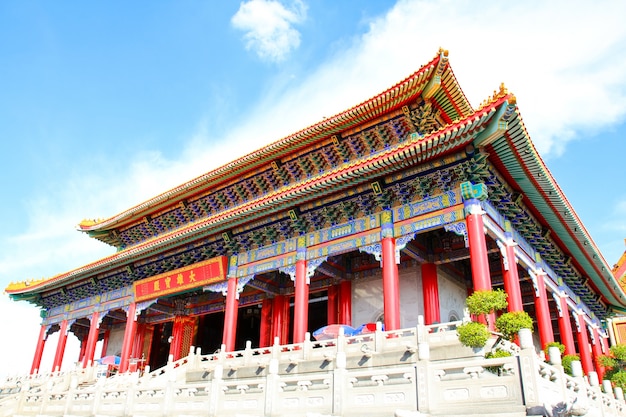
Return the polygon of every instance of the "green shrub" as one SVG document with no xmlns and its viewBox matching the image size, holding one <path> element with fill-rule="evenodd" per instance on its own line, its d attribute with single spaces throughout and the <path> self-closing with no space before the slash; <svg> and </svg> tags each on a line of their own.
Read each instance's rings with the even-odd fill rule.
<svg viewBox="0 0 626 417">
<path fill-rule="evenodd" d="M 522 328 L 533 329 L 533 319 L 524 311 L 518 311 L 516 312 L 507 312 L 498 317 L 495 324 L 497 329 L 503 336 L 507 340 L 512 341 L 517 335 Z"/>
<path fill-rule="evenodd" d="M 466 302 L 469 312 L 475 315 L 484 315 L 492 313 L 492 312 L 505 309 L 508 305 L 507 300 L 507 294 L 501 289 L 494 290 L 485 290 L 475 291 L 474 293 L 467 297 Z"/>
<path fill-rule="evenodd" d="M 613 385 L 621 388 L 626 391 L 626 345 L 620 344 L 610 347 L 610 355 L 603 355 L 598 358 L 601 365 L 607 368 L 604 378 L 612 381 Z"/>
<path fill-rule="evenodd" d="M 497 349 L 495 351 L 491 351 L 486 354 L 485 357 L 486 359 L 501 358 L 508 357 L 512 356 L 511 352 L 503 350 Z M 502 370 L 502 366 L 489 366 L 484 368 L 486 369 L 486 370 L 492 373 L 496 374 L 500 374 L 501 370 Z"/>
<path fill-rule="evenodd" d="M 476 322 L 467 322 L 457 327 L 457 332 L 459 336 L 459 341 L 464 345 L 473 348 L 483 348 L 491 335 L 488 329 L 484 324 Z"/>
</svg>

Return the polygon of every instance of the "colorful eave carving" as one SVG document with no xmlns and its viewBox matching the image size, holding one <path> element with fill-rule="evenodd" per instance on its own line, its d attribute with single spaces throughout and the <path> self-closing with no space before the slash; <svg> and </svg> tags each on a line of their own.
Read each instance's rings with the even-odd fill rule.
<svg viewBox="0 0 626 417">
<path fill-rule="evenodd" d="M 112 229 L 135 222 L 141 222 L 145 216 L 172 204 L 172 201 L 180 201 L 188 197 L 216 187 L 242 175 L 269 164 L 273 161 L 296 152 L 318 142 L 328 139 L 331 135 L 340 133 L 356 126 L 367 123 L 400 108 L 421 95 L 436 100 L 443 111 L 447 123 L 470 115 L 474 111 L 461 89 L 448 63 L 448 51 L 440 50 L 433 60 L 405 79 L 382 93 L 364 102 L 334 116 L 325 119 L 314 125 L 288 136 L 179 186 L 106 220 L 101 219 L 83 220 L 78 226 L 80 230 L 107 243 L 105 235 Z"/>
<path fill-rule="evenodd" d="M 515 97 L 503 88 L 474 112 L 460 89 L 447 62 L 447 53 L 441 50 L 437 57 L 405 80 L 372 99 L 223 166 L 104 221 L 83 221 L 79 230 L 93 234 L 98 234 L 132 222 L 188 196 L 212 189 L 244 173 L 268 164 L 272 161 L 361 124 L 365 124 L 394 111 L 422 95 L 444 94 L 447 98 L 446 117 L 458 116 L 445 126 L 423 137 L 413 135 L 399 145 L 343 165 L 300 182 L 288 185 L 261 197 L 194 222 L 180 229 L 166 233 L 80 268 L 49 279 L 10 284 L 5 291 L 13 296 L 21 298 L 72 283 L 104 270 L 120 267 L 169 247 L 174 242 L 184 243 L 212 233 L 216 234 L 235 226 L 244 218 L 249 221 L 288 205 L 294 205 L 312 195 L 321 196 L 343 187 L 349 187 L 355 178 L 374 178 L 378 175 L 401 169 L 405 166 L 430 160 L 448 152 L 471 144 L 488 152 L 489 159 L 511 185 L 521 191 L 526 205 L 552 231 L 551 238 L 575 259 L 576 267 L 589 278 L 608 304 L 623 309 L 626 305 L 624 292 L 568 201 L 533 146 L 517 108 Z"/>
</svg>

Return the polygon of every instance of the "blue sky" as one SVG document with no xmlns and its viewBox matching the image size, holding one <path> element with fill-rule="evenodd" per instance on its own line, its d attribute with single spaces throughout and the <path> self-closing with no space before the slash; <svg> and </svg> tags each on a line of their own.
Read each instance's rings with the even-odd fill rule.
<svg viewBox="0 0 626 417">
<path fill-rule="evenodd" d="M 232 1 L 217 2 L 173 1 L 97 2 L 7 0 L 0 3 L 0 183 L 5 201 L 0 207 L 0 288 L 12 281 L 54 276 L 113 253 L 108 247 L 74 230 L 83 218 L 106 218 L 224 163 L 354 105 L 390 87 L 433 58 L 440 46 L 449 49 L 452 68 L 471 103 L 477 106 L 503 82 L 516 95 L 527 129 L 547 164 L 611 266 L 623 252 L 626 235 L 626 175 L 623 168 L 626 155 L 626 29 L 621 20 L 626 14 L 626 3 L 619 1 L 551 1 L 505 2 L 476 0 L 442 1 Z M 0 346 L 1 375 L 29 371 L 39 326 L 38 311 L 27 304 L 10 302 L 4 293 L 0 297 L 0 335 L 10 334 L 18 343 Z M 49 368 L 57 341 L 51 337 L 44 353 L 44 369 Z M 64 365 L 69 366 L 78 357 L 76 343 L 69 342 Z"/>
</svg>

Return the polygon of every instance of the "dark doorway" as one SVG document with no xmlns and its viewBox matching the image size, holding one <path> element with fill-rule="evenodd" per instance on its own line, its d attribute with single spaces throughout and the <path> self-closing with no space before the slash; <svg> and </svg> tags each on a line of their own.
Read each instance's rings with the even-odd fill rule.
<svg viewBox="0 0 626 417">
<path fill-rule="evenodd" d="M 309 303 L 308 322 L 308 331 L 313 339 L 312 334 L 318 329 L 327 325 L 328 323 L 328 304 L 327 291 L 311 294 Z"/>
<path fill-rule="evenodd" d="M 260 305 L 251 305 L 239 308 L 238 313 L 235 347 L 236 350 L 241 350 L 245 349 L 246 341 L 250 341 L 253 348 L 259 347 L 260 337 L 261 307 Z"/>
<path fill-rule="evenodd" d="M 150 351 L 149 364 L 152 369 L 157 369 L 167 364 L 169 353 L 170 344 L 169 341 L 172 331 L 172 322 L 158 323 L 154 327 L 154 331 Z"/>
<path fill-rule="evenodd" d="M 198 327 L 195 346 L 201 348 L 202 354 L 208 354 L 216 352 L 221 346 L 223 336 L 224 316 L 224 312 L 216 312 L 199 317 Z"/>
</svg>

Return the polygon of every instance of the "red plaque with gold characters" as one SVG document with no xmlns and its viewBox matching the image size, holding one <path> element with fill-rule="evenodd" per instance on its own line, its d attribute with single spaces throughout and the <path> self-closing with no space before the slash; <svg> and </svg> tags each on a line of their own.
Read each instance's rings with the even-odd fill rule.
<svg viewBox="0 0 626 417">
<path fill-rule="evenodd" d="M 181 292 L 222 281 L 226 280 L 227 270 L 227 257 L 223 256 L 219 256 L 187 267 L 181 268 L 134 282 L 133 287 L 134 287 L 135 301 L 138 302 L 157 298 L 165 295 L 169 295 Z"/>
</svg>

